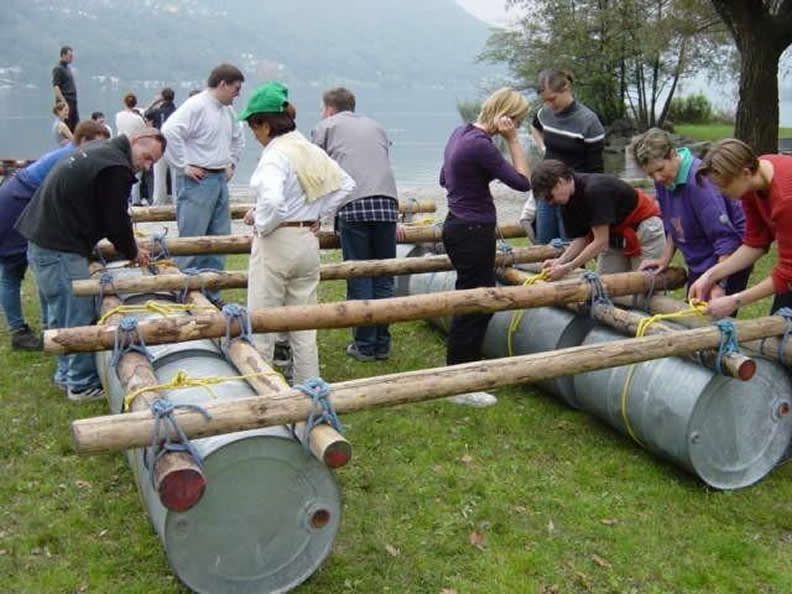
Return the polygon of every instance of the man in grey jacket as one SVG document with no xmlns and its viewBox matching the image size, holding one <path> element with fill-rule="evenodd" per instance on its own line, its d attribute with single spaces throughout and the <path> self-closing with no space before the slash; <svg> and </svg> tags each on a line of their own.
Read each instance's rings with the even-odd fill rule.
<svg viewBox="0 0 792 594">
<path fill-rule="evenodd" d="M 339 86 L 323 93 L 322 120 L 311 132 L 313 142 L 323 148 L 356 181 L 356 188 L 349 196 L 347 202 L 337 211 L 337 225 L 339 229 L 344 260 L 362 260 L 395 258 L 398 211 L 397 189 L 389 158 L 390 141 L 381 125 L 371 118 L 355 113 L 355 96 L 348 90 Z M 353 341 L 346 347 L 346 353 L 359 361 L 372 361 L 389 358 L 391 353 L 391 337 L 386 324 L 353 328 Z M 347 299 L 379 299 L 392 297 L 393 291 L 393 277 L 347 279 Z"/>
</svg>

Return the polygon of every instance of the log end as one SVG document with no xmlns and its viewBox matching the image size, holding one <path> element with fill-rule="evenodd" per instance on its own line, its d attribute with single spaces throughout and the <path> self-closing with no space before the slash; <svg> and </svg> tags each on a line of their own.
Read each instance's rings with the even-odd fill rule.
<svg viewBox="0 0 792 594">
<path fill-rule="evenodd" d="M 327 446 L 323 453 L 323 460 L 326 466 L 333 469 L 343 467 L 350 461 L 352 454 L 351 444 L 345 440 L 338 440 Z"/>
<path fill-rule="evenodd" d="M 756 362 L 750 358 L 746 357 L 740 361 L 737 367 L 737 376 L 740 380 L 744 381 L 748 381 L 755 375 L 757 368 Z"/>
<path fill-rule="evenodd" d="M 206 480 L 199 468 L 182 468 L 170 472 L 159 481 L 158 490 L 161 503 L 169 510 L 179 512 L 187 511 L 201 500 L 206 488 Z"/>
</svg>

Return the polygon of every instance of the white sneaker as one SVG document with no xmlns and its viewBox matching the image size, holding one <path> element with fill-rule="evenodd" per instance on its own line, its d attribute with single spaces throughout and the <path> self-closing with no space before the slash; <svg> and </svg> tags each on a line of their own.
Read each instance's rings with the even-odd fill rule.
<svg viewBox="0 0 792 594">
<path fill-rule="evenodd" d="M 481 408 L 491 406 L 497 404 L 497 398 L 492 394 L 485 392 L 471 392 L 445 398 L 447 400 L 455 404 Z"/>
</svg>

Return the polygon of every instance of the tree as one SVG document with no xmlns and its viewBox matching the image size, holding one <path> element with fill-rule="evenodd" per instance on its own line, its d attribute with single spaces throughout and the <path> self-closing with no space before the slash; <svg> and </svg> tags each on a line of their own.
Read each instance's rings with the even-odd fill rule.
<svg viewBox="0 0 792 594">
<path fill-rule="evenodd" d="M 739 54 L 740 73 L 739 94 L 735 130 L 736 137 L 749 144 L 759 153 L 773 153 L 778 151 L 778 133 L 779 117 L 777 76 L 780 56 L 792 42 L 792 0 L 711 0 L 714 7 L 726 24 L 736 43 Z"/>
<path fill-rule="evenodd" d="M 723 25 L 708 0 L 509 0 L 508 5 L 521 9 L 522 15 L 516 28 L 494 32 L 480 58 L 487 61 L 506 62 L 519 84 L 527 88 L 534 87 L 537 73 L 549 66 L 569 69 L 576 75 L 575 92 L 578 97 L 597 111 L 605 123 L 625 116 L 628 111 L 641 128 L 662 124 L 667 114 L 669 104 L 680 80 L 707 67 L 711 68 L 726 63 L 729 53 L 721 51 L 727 39 Z"/>
</svg>

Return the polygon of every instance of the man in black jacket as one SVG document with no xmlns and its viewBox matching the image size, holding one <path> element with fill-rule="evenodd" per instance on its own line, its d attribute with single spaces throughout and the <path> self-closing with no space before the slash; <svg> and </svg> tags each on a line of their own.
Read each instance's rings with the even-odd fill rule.
<svg viewBox="0 0 792 594">
<path fill-rule="evenodd" d="M 97 317 L 93 297 L 75 297 L 70 286 L 73 280 L 89 278 L 88 259 L 98 241 L 106 237 L 129 259 L 140 265 L 148 264 L 148 253 L 137 248 L 127 208 L 128 197 L 136 172 L 148 170 L 161 156 L 165 147 L 165 138 L 156 129 L 147 129 L 129 138 L 122 135 L 109 141 L 93 143 L 79 148 L 58 163 L 43 182 L 14 227 L 29 240 L 28 259 L 34 271 L 39 288 L 47 302 L 49 328 L 66 328 L 92 324 Z M 59 356 L 54 381 L 66 387 L 68 399 L 79 401 L 101 396 L 102 390 L 92 353 Z"/>
</svg>

